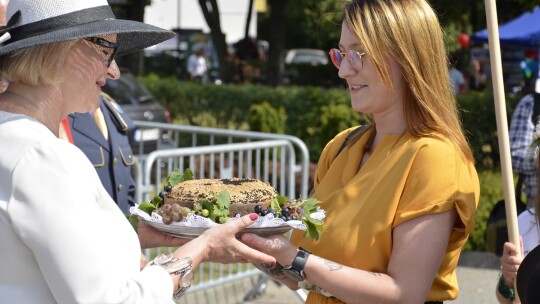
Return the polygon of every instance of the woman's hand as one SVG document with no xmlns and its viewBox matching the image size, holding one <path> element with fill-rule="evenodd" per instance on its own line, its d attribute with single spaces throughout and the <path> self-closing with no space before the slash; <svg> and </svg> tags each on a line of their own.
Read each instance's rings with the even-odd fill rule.
<svg viewBox="0 0 540 304">
<path fill-rule="evenodd" d="M 240 239 L 249 246 L 275 257 L 278 263 L 279 264 L 274 264 L 254 263 L 254 266 L 275 280 L 280 282 L 293 290 L 298 290 L 298 282 L 292 280 L 285 275 L 284 271 L 284 266 L 288 266 L 291 265 L 298 252 L 298 248 L 290 243 L 289 239 L 281 235 L 271 236 L 264 238 L 254 234 L 248 233 L 244 233 Z"/>
<path fill-rule="evenodd" d="M 243 242 L 251 247 L 259 250 L 276 258 L 278 263 L 284 266 L 290 265 L 294 259 L 298 251 L 297 247 L 290 243 L 289 239 L 282 235 L 271 236 L 264 238 L 254 234 L 248 233 L 244 233 L 241 238 Z"/>
<path fill-rule="evenodd" d="M 164 233 L 156 229 L 147 223 L 139 219 L 138 228 L 137 230 L 139 238 L 140 243 L 142 248 L 167 247 L 175 247 L 180 246 L 190 241 L 190 239 L 178 238 Z"/>
<path fill-rule="evenodd" d="M 255 214 L 250 214 L 217 226 L 207 230 L 200 236 L 181 247 L 175 252 L 175 256 L 187 257 L 191 257 L 195 266 L 202 262 L 208 261 L 223 263 L 249 262 L 254 263 L 259 263 L 276 264 L 275 258 L 250 247 L 238 240 L 236 236 L 244 229 L 251 225 L 259 217 Z"/>
<path fill-rule="evenodd" d="M 520 255 L 518 255 L 518 248 L 513 244 L 509 242 L 505 242 L 503 249 L 503 254 L 501 258 L 501 268 L 503 276 L 504 277 L 506 286 L 513 287 L 517 274 L 520 265 L 523 259 L 523 253 Z"/>
</svg>

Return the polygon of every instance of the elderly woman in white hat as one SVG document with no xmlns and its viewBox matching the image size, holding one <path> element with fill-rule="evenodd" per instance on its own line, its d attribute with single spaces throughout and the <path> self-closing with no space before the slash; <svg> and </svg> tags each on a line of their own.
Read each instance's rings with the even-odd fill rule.
<svg viewBox="0 0 540 304">
<path fill-rule="evenodd" d="M 252 223 L 258 217 L 254 214 L 209 230 L 201 236 L 141 270 L 139 264 L 141 246 L 178 245 L 182 243 L 149 228 L 139 229 L 139 238 L 102 185 L 92 165 L 81 151 L 72 144 L 57 138 L 60 122 L 68 113 L 94 111 L 99 105 L 98 94 L 108 78 L 119 76 L 113 57 L 141 49 L 173 37 L 171 32 L 138 22 L 116 19 L 105 0 L 10 0 L 7 11 L 7 26 L 0 29 L 0 79 L 9 83 L 6 91 L 0 95 L 0 259 L 2 263 L 0 274 L 0 294 L 4 303 L 169 303 L 173 296 L 179 296 L 189 288 L 192 278 L 191 269 L 206 260 L 222 262 L 243 261 L 275 263 L 275 259 L 246 246 L 235 238 L 235 234 Z"/>
</svg>

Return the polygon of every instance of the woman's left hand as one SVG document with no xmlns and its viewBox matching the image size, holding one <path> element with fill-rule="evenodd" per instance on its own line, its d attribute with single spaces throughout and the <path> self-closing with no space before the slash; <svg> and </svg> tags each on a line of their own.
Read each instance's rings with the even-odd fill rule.
<svg viewBox="0 0 540 304">
<path fill-rule="evenodd" d="M 289 239 L 282 235 L 277 235 L 271 236 L 264 238 L 254 234 L 248 233 L 244 233 L 241 238 L 242 242 L 251 247 L 267 254 L 276 258 L 277 262 L 282 265 L 290 265 L 294 259 L 298 251 L 298 247 L 290 243 Z"/>
<path fill-rule="evenodd" d="M 170 235 L 164 233 L 156 229 L 147 223 L 139 219 L 138 228 L 137 230 L 139 238 L 140 243 L 142 248 L 167 247 L 175 247 L 180 246 L 190 241 L 190 239 L 180 238 L 174 237 Z"/>
</svg>

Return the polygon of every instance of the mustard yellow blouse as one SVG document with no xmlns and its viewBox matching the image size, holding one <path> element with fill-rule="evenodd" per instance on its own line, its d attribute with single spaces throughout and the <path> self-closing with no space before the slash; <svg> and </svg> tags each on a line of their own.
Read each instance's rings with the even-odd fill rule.
<svg viewBox="0 0 540 304">
<path fill-rule="evenodd" d="M 447 140 L 436 137 L 428 137 L 416 138 L 407 133 L 401 136 L 391 135 L 384 137 L 363 167 L 358 171 L 363 149 L 371 131 L 369 130 L 355 143 L 345 149 L 335 158 L 337 153 L 345 138 L 355 127 L 339 133 L 325 148 L 320 158 L 315 176 L 313 197 L 320 199 L 322 208 L 326 210 L 325 229 L 318 242 L 302 237 L 302 233 L 294 232 L 291 239 L 294 244 L 301 246 L 326 259 L 351 267 L 368 271 L 386 273 L 392 249 L 392 230 L 399 225 L 412 219 L 429 214 L 443 213 L 456 208 L 459 217 L 459 221 L 451 236 L 445 255 L 428 296 L 428 301 L 442 301 L 456 299 L 458 292 L 458 285 L 455 271 L 461 249 L 474 226 L 476 209 L 479 198 L 479 183 L 476 171 L 472 163 L 463 160 L 455 146 Z M 306 303 L 335 303 L 335 301 L 311 291 Z"/>
</svg>

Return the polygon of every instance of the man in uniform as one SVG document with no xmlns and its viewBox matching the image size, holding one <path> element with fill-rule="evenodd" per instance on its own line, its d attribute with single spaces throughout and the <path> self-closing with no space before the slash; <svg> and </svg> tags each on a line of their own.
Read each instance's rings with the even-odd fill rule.
<svg viewBox="0 0 540 304">
<path fill-rule="evenodd" d="M 128 131 L 133 128 L 132 121 L 124 114 L 119 106 L 105 93 L 100 94 L 100 107 L 93 113 L 77 113 L 71 114 L 62 122 L 61 137 L 65 138 L 80 148 L 93 164 L 100 178 L 103 185 L 109 194 L 125 214 L 129 214 L 129 208 L 135 205 L 134 197 L 135 193 L 135 183 L 131 171 L 135 161 L 129 144 Z"/>
</svg>

